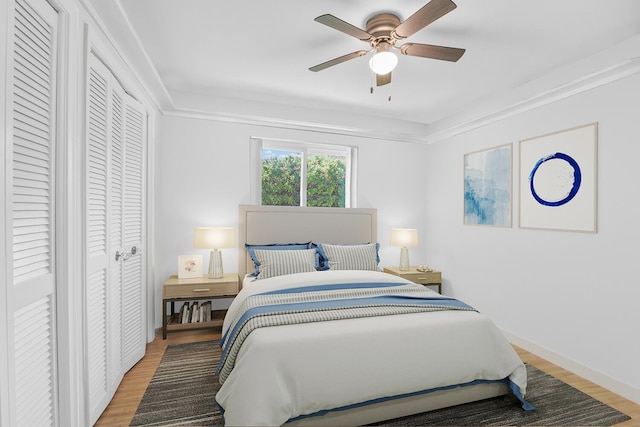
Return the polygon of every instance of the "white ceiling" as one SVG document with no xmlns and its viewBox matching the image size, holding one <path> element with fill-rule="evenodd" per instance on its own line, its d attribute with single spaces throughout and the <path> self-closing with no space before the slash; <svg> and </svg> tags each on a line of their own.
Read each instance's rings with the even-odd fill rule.
<svg viewBox="0 0 640 427">
<path fill-rule="evenodd" d="M 316 73 L 309 71 L 309 67 L 354 51 L 369 48 L 366 43 L 314 21 L 315 17 L 328 13 L 363 29 L 368 17 L 382 11 L 394 12 L 403 20 L 425 4 L 427 0 L 335 0 L 313 1 L 287 0 L 114 0 L 121 15 L 118 26 L 111 25 L 104 0 L 89 0 L 112 33 L 130 34 L 127 40 L 134 46 L 136 37 L 170 98 L 177 92 L 193 92 L 223 99 L 266 102 L 298 107 L 326 108 L 334 112 L 354 112 L 427 124 L 437 123 L 474 106 L 509 93 L 549 73 L 609 48 L 640 33 L 640 0 L 456 0 L 456 9 L 410 37 L 407 41 L 464 48 L 467 53 L 456 63 L 400 55 L 392 84 L 370 91 L 373 76 L 368 67 L 368 56 L 355 59 Z M 573 75 L 567 79 L 576 79 L 583 76 Z"/>
</svg>

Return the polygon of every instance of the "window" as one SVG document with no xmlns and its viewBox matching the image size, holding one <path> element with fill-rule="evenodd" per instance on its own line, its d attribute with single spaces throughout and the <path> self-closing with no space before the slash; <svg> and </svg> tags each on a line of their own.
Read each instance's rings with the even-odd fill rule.
<svg viewBox="0 0 640 427">
<path fill-rule="evenodd" d="M 252 138 L 252 203 L 262 205 L 331 207 L 355 207 L 355 161 L 356 151 L 354 147 L 317 144 L 278 140 Z"/>
</svg>

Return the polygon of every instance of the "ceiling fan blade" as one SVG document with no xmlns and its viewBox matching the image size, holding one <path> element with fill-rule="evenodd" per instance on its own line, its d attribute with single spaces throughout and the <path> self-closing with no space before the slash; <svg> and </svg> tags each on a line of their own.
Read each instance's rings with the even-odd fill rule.
<svg viewBox="0 0 640 427">
<path fill-rule="evenodd" d="M 399 39 L 403 39 L 408 37 L 430 24 L 451 11 L 455 9 L 458 6 L 450 0 L 432 0 L 416 12 L 395 28 L 393 32 L 395 37 Z"/>
<path fill-rule="evenodd" d="M 411 43 L 405 43 L 399 47 L 402 54 L 407 55 L 455 62 L 459 60 L 461 56 L 465 53 L 465 49 L 423 44 Z"/>
<path fill-rule="evenodd" d="M 315 72 L 323 70 L 330 67 L 360 56 L 366 55 L 369 52 L 365 50 L 358 50 L 360 51 L 353 52 L 333 59 L 328 61 L 309 68 L 309 70 Z"/>
<path fill-rule="evenodd" d="M 382 86 L 391 83 L 391 72 L 388 73 L 383 75 L 377 74 L 376 75 L 376 85 L 378 86 Z"/>
<path fill-rule="evenodd" d="M 366 41 L 372 40 L 373 36 L 365 31 L 346 22 L 330 14 L 325 14 L 315 18 L 315 22 L 316 21 L 323 24 L 361 40 Z"/>
</svg>

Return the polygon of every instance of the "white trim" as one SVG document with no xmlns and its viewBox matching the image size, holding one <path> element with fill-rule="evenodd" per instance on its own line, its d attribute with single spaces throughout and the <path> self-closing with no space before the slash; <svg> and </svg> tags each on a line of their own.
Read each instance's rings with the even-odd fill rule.
<svg viewBox="0 0 640 427">
<path fill-rule="evenodd" d="M 2 149 L 0 149 L 0 243 L 0 280 L 3 284 L 10 283 L 7 255 L 8 236 L 9 236 L 7 216 L 7 201 L 6 174 L 7 150 L 11 136 L 7 125 L 9 121 L 8 112 L 11 111 L 12 96 L 9 88 L 12 81 L 12 73 L 6 72 L 7 66 L 11 62 L 9 44 L 13 42 L 13 25 L 9 25 L 12 9 L 13 2 L 5 1 L 0 6 L 0 31 L 3 37 L 0 38 L 0 66 L 5 72 L 0 75 L 0 102 L 0 128 L 2 132 L 1 137 L 3 141 Z M 0 290 L 0 312 L 0 361 L 0 426 L 9 426 L 9 413 L 8 346 L 4 344 L 8 342 L 8 312 L 7 308 L 8 290 L 6 285 L 1 285 Z"/>
<path fill-rule="evenodd" d="M 517 336 L 503 329 L 503 333 L 511 343 L 558 366 L 586 379 L 640 405 L 640 390 L 617 379 L 611 377 L 603 373 L 588 367 L 555 352 L 549 349 Z"/>
<path fill-rule="evenodd" d="M 351 160 L 347 168 L 346 175 L 350 178 L 348 187 L 345 190 L 345 198 L 349 203 L 349 205 L 345 207 L 353 208 L 357 208 L 357 204 L 358 172 L 358 147 L 351 147 Z"/>
<path fill-rule="evenodd" d="M 162 110 L 162 114 L 166 116 L 184 118 L 217 121 L 240 124 L 244 124 L 267 127 L 287 129 L 346 136 L 359 137 L 368 139 L 403 142 L 423 144 L 428 141 L 422 136 L 412 134 L 396 132 L 374 131 L 367 129 L 303 121 L 248 115 L 218 112 L 209 112 L 183 108 L 177 108 L 172 110 Z"/>
<path fill-rule="evenodd" d="M 131 45 L 131 39 L 135 40 L 135 44 L 139 49 L 134 58 L 128 58 L 118 43 L 123 41 L 115 37 L 93 6 L 89 0 L 77 0 L 83 8 L 92 25 L 96 27 L 91 29 L 103 35 L 108 49 L 114 52 L 118 64 L 122 64 L 125 68 L 128 76 L 131 76 L 134 80 L 133 86 L 144 89 L 145 97 L 152 101 L 156 110 L 162 110 L 162 104 L 174 108 L 174 104 L 172 99 L 162 81 L 157 71 L 153 66 L 147 52 L 143 49 L 137 33 L 135 33 L 120 1 L 121 0 L 111 0 L 103 4 L 116 7 L 118 15 L 117 20 L 109 23 L 116 23 L 120 26 L 125 23 L 129 32 L 126 41 L 127 46 Z M 145 74 L 145 78 L 141 78 L 141 71 L 135 71 L 144 63 L 148 64 L 148 67 L 144 67 L 151 75 Z M 149 86 L 149 76 L 152 80 L 153 90 Z M 133 95 L 140 101 L 142 97 L 138 94 Z M 111 58 L 107 63 L 112 64 L 116 64 Z M 142 63 L 136 59 L 143 58 Z M 136 61 L 136 65 L 132 65 L 132 61 Z M 106 50 L 102 47 L 101 51 Z"/>
<path fill-rule="evenodd" d="M 258 172 L 261 171 L 262 153 L 262 138 L 250 137 L 250 169 L 249 173 L 250 181 L 250 201 L 252 205 L 261 205 L 261 173 Z"/>
<path fill-rule="evenodd" d="M 156 298 L 155 273 L 155 257 L 154 253 L 155 243 L 155 199 L 155 162 L 157 126 L 156 119 L 157 115 L 147 112 L 147 123 L 146 160 L 146 192 L 147 197 L 145 206 L 146 228 L 145 236 L 146 240 L 143 244 L 146 251 L 146 301 L 147 343 L 152 342 L 155 338 L 156 333 L 155 328 Z"/>
<path fill-rule="evenodd" d="M 71 308 L 80 306 L 82 299 L 82 268 L 78 260 L 82 259 L 81 215 L 79 207 L 81 203 L 81 180 L 77 178 L 82 175 L 81 158 L 78 153 L 80 141 L 78 137 L 82 122 L 77 120 L 79 109 L 80 52 L 77 42 L 82 40 L 77 9 L 73 2 L 66 0 L 53 0 L 52 5 L 58 11 L 59 21 L 58 63 L 59 75 L 57 115 L 58 130 L 57 134 L 56 215 L 57 242 L 56 281 L 56 305 L 58 352 L 57 356 L 58 380 L 58 405 L 57 412 L 59 425 L 80 425 L 84 422 L 83 355 L 83 322 L 79 311 Z"/>
<path fill-rule="evenodd" d="M 308 175 L 307 177 L 308 169 L 308 165 L 309 147 L 306 146 L 301 149 L 302 154 L 300 170 L 301 179 L 300 184 L 300 206 L 307 206 L 307 191 Z"/>
<path fill-rule="evenodd" d="M 162 110 L 162 114 L 168 116 L 206 120 L 280 128 L 382 140 L 395 141 L 421 144 L 438 142 L 452 137 L 525 112 L 634 75 L 640 73 L 640 58 L 635 57 L 610 66 L 605 67 L 585 76 L 580 77 L 572 81 L 534 95 L 520 101 L 514 102 L 504 107 L 494 108 L 489 111 L 438 129 L 437 124 L 429 125 L 434 131 L 419 135 L 409 133 L 372 131 L 368 129 L 302 121 L 218 112 L 207 112 L 193 109 L 181 108 L 175 108 L 171 110 Z"/>
<path fill-rule="evenodd" d="M 640 58 L 633 58 L 579 78 L 573 81 L 537 94 L 526 99 L 492 111 L 465 121 L 459 122 L 451 126 L 430 134 L 426 136 L 428 143 L 434 143 L 490 124 L 555 102 L 578 94 L 631 76 L 640 73 Z"/>
</svg>

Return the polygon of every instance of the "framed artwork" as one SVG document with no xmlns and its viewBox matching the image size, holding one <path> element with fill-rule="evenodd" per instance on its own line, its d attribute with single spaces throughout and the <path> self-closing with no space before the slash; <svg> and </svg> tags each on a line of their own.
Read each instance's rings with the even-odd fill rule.
<svg viewBox="0 0 640 427">
<path fill-rule="evenodd" d="M 508 227 L 512 227 L 512 144 L 507 144 L 463 155 L 464 157 L 464 224 L 471 225 L 484 225 Z"/>
<path fill-rule="evenodd" d="M 178 279 L 187 278 L 193 278 L 202 276 L 203 266 L 203 259 L 202 255 L 180 255 L 178 258 Z"/>
<path fill-rule="evenodd" d="M 597 122 L 586 125 L 546 135 L 520 141 L 519 153 L 520 163 L 520 196 L 519 223 L 521 228 L 534 228 L 590 232 L 596 232 L 597 192 Z"/>
</svg>

